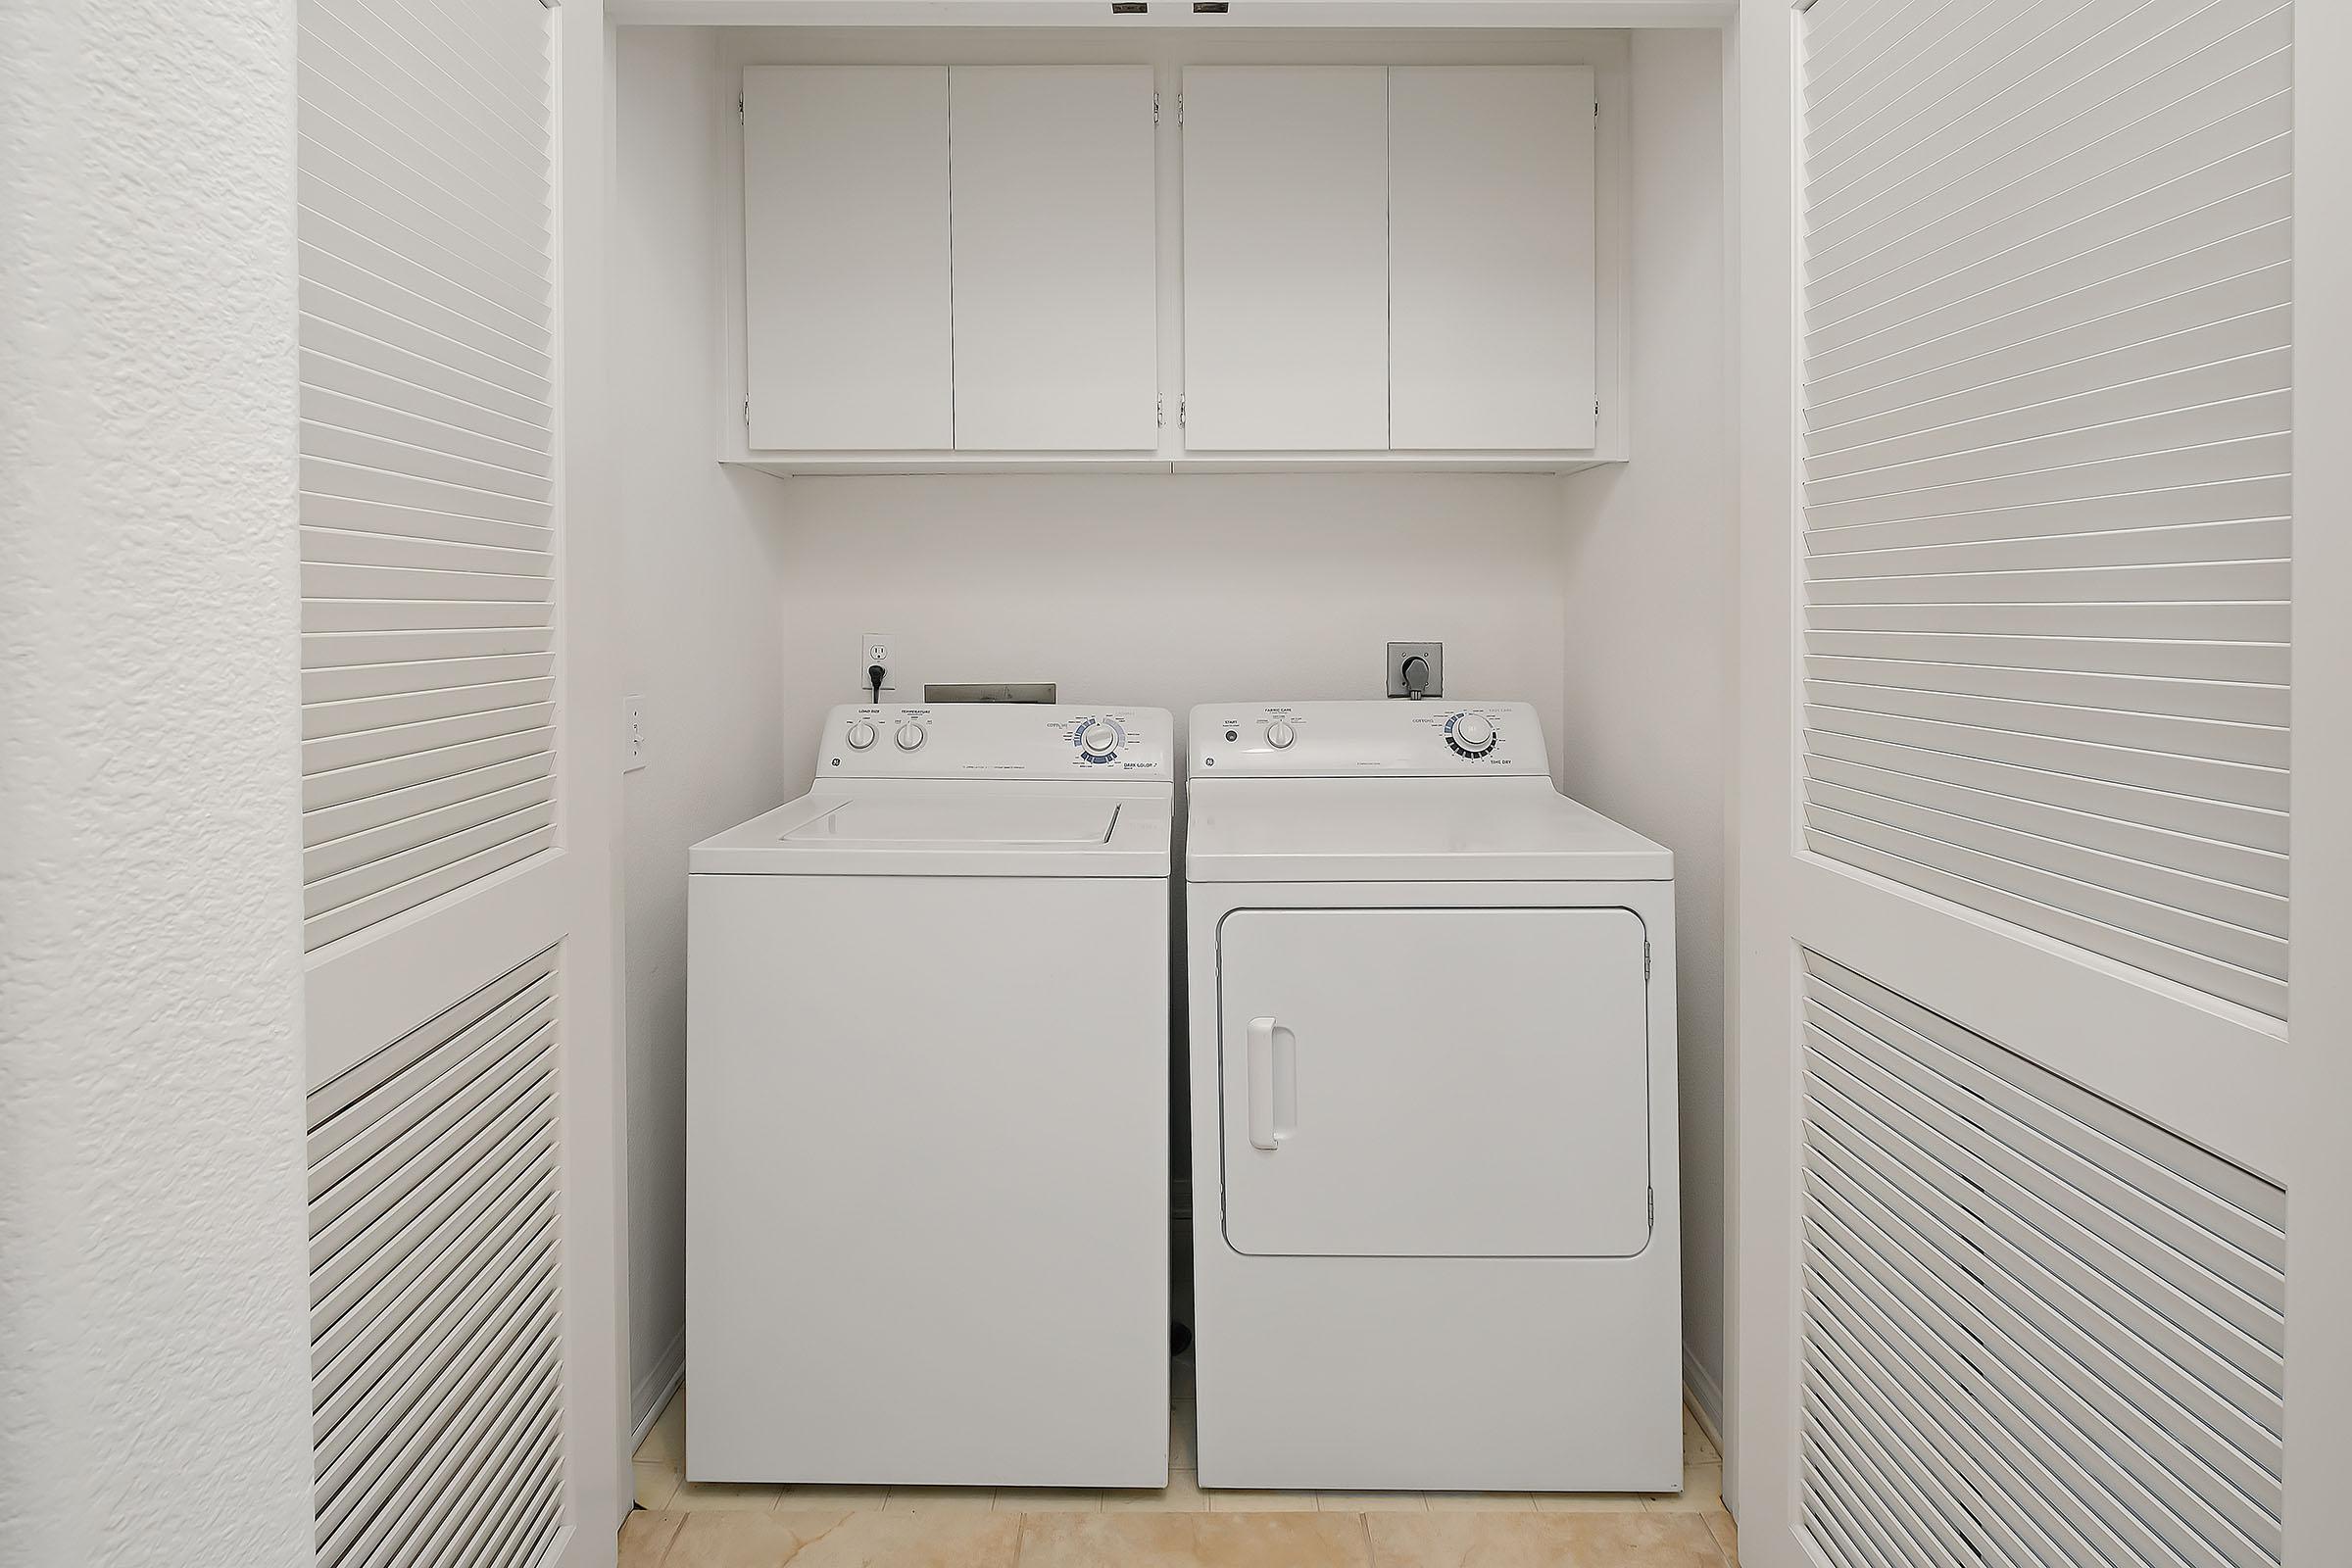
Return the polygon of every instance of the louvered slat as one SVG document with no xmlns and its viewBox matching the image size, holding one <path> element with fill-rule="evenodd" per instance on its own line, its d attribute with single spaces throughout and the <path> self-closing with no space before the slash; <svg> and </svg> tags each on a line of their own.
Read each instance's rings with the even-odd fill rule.
<svg viewBox="0 0 2352 1568">
<path fill-rule="evenodd" d="M 1827 958 L 1805 955 L 1803 1494 L 1806 1526 L 1835 1564 L 1988 1561 L 2246 1568 L 2280 1562 L 2284 1215 L 2283 1191 Z"/>
<path fill-rule="evenodd" d="M 368 764 L 315 773 L 305 781 L 306 842 L 315 842 L 406 814 L 405 802 L 391 798 L 436 786 L 456 787 L 479 768 L 518 761 L 534 761 L 543 769 L 553 764 L 547 755 L 549 735 L 526 728 Z M 462 798 L 455 796 L 411 796 L 411 800 Z"/>
<path fill-rule="evenodd" d="M 1984 268 L 2005 270 L 2023 260 L 2070 255 L 2084 239 L 2115 231 L 2117 222 L 2143 219 L 2135 204 L 2145 201 L 2151 213 L 2197 204 L 2257 182 L 2248 173 L 2277 167 L 2264 153 L 2288 134 L 2287 76 L 2280 62 L 2211 63 L 2211 76 L 2152 123 L 2116 123 L 2087 149 L 2035 147 L 1972 186 L 1963 205 L 1926 208 L 1924 223 L 1906 207 L 1857 222 L 1844 236 L 1808 253 L 1807 348 L 1842 348 L 1896 318 L 1910 304 L 1906 296 L 1942 278 Z M 2223 171 L 2229 184 L 2211 184 L 2198 176 L 2211 168 L 2216 147 L 2243 148 L 2244 168 Z"/>
<path fill-rule="evenodd" d="M 297 141 L 300 324 L 306 944 L 314 950 L 548 849 L 554 839 L 554 282 L 548 13 L 530 0 L 304 0 L 299 16 Z"/>
<path fill-rule="evenodd" d="M 556 1156 L 560 1113 L 556 1010 L 560 977 L 552 952 L 517 967 L 311 1093 L 308 1101 L 318 1560 L 330 1568 L 396 1562 L 427 1568 L 536 1561 L 561 1503 L 562 1253 Z"/>
<path fill-rule="evenodd" d="M 2138 0 L 2100 0 L 2099 4 L 2040 8 L 2041 14 L 2064 19 L 2058 26 L 2032 41 L 2034 59 L 2030 70 L 2004 72 L 1998 87 L 1973 97 L 1927 142 L 1881 136 L 1838 172 L 1825 172 L 1809 192 L 1808 215 L 1817 232 L 1829 232 L 1842 217 L 1882 206 L 1899 187 L 1912 208 L 1946 204 L 1987 170 L 1999 170 L 2039 141 L 2078 145 L 2099 126 L 2132 122 L 2178 100 L 2202 77 L 2202 56 L 2218 46 L 2239 57 L 2288 46 L 2286 11 L 2250 8 L 2240 0 L 2210 0 L 2167 29 L 2136 29 L 2128 46 L 2110 46 L 2105 33 L 2130 15 Z M 2257 44 L 2226 42 L 2231 34 L 2251 26 L 2268 35 Z M 1897 123 L 1917 127 L 1919 117 L 1905 116 Z"/>
<path fill-rule="evenodd" d="M 361 775 L 370 763 L 415 760 L 420 766 L 428 765 L 435 754 L 446 756 L 461 744 L 525 734 L 553 723 L 552 704 L 540 703 L 520 708 L 496 710 L 398 726 L 398 734 L 368 730 L 355 735 L 336 735 L 304 742 L 302 750 L 307 771 L 316 776 L 346 771 Z"/>
<path fill-rule="evenodd" d="M 2290 570 L 2290 9 L 2285 0 L 1818 0 L 1806 13 L 1801 157 L 1805 751 L 1805 844 L 1809 850 L 2275 1016 L 2284 1009 Z"/>
</svg>

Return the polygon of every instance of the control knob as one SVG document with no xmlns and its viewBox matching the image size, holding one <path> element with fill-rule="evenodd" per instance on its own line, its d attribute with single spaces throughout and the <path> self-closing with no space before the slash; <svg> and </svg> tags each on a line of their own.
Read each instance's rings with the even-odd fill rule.
<svg viewBox="0 0 2352 1568">
<path fill-rule="evenodd" d="M 900 750 L 907 752 L 916 751 L 924 742 L 927 734 L 919 724 L 909 721 L 901 725 L 895 735 L 895 743 Z"/>
<path fill-rule="evenodd" d="M 1462 713 L 1455 716 L 1447 731 L 1447 744 L 1456 754 L 1468 758 L 1481 758 L 1492 752 L 1497 740 L 1496 731 L 1488 719 L 1473 713 Z"/>
<path fill-rule="evenodd" d="M 873 746 L 878 738 L 874 724 L 862 719 L 854 721 L 847 729 L 846 739 L 848 745 L 852 750 L 862 751 Z"/>
<path fill-rule="evenodd" d="M 1296 730 L 1289 722 L 1276 720 L 1268 724 L 1265 737 L 1268 745 L 1277 750 L 1286 750 L 1294 744 L 1296 737 Z"/>
<path fill-rule="evenodd" d="M 1114 752 L 1119 738 L 1115 729 L 1108 724 L 1098 721 L 1088 725 L 1079 736 L 1080 744 L 1085 752 L 1095 758 L 1106 758 Z"/>
</svg>

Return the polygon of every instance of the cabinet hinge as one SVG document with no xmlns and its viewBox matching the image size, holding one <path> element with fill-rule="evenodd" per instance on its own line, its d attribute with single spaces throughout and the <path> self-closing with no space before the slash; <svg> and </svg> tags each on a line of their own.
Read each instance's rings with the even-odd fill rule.
<svg viewBox="0 0 2352 1568">
<path fill-rule="evenodd" d="M 742 406 L 742 415 L 748 432 L 750 409 L 750 401 L 747 395 Z"/>
<path fill-rule="evenodd" d="M 738 100 L 738 113 L 739 122 L 745 121 L 746 111 L 746 96 L 739 91 Z"/>
<path fill-rule="evenodd" d="M 1164 426 L 1164 396 L 1155 399 L 1155 425 Z"/>
<path fill-rule="evenodd" d="M 1187 416 L 1187 398 L 1180 396 L 1179 403 L 1179 421 L 1180 427 L 1185 424 Z"/>
<path fill-rule="evenodd" d="M 1160 116 L 1161 106 L 1159 93 L 1155 90 L 1152 96 L 1152 120 L 1155 126 L 1160 123 Z"/>
</svg>

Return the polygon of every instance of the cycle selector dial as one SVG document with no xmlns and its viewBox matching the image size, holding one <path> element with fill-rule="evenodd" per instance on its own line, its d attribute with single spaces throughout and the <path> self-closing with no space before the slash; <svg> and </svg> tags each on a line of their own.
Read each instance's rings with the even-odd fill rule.
<svg viewBox="0 0 2352 1568">
<path fill-rule="evenodd" d="M 924 744 L 926 733 L 919 724 L 909 721 L 901 725 L 895 735 L 895 743 L 900 750 L 912 753 Z"/>
<path fill-rule="evenodd" d="M 1277 750 L 1288 750 L 1296 741 L 1296 730 L 1290 723 L 1276 719 L 1268 724 L 1265 735 L 1268 745 Z"/>
<path fill-rule="evenodd" d="M 1497 732 L 1489 720 L 1477 714 L 1463 713 L 1454 716 L 1446 728 L 1447 746 L 1457 755 L 1471 760 L 1486 757 L 1494 751 L 1498 739 Z"/>
<path fill-rule="evenodd" d="M 846 735 L 846 743 L 852 750 L 863 751 L 872 747 L 878 738 L 878 733 L 873 723 L 860 719 L 849 724 Z"/>
<path fill-rule="evenodd" d="M 1091 756 L 1101 758 L 1108 757 L 1115 751 L 1119 738 L 1117 731 L 1107 724 L 1097 722 L 1087 726 L 1079 736 L 1080 746 Z"/>
</svg>

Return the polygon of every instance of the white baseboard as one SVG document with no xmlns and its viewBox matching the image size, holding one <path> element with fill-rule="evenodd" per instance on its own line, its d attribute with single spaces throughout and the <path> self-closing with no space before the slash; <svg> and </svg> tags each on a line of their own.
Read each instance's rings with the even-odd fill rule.
<svg viewBox="0 0 2352 1568">
<path fill-rule="evenodd" d="M 633 1455 L 645 1440 L 651 1429 L 683 1382 L 685 1371 L 685 1333 L 682 1325 L 674 1339 L 632 1392 L 633 1425 L 628 1448 Z"/>
<path fill-rule="evenodd" d="M 1688 1402 L 1719 1453 L 1726 1452 L 1723 1437 L 1723 1395 L 1719 1383 L 1704 1368 L 1690 1346 L 1684 1346 L 1684 1380 Z"/>
</svg>

